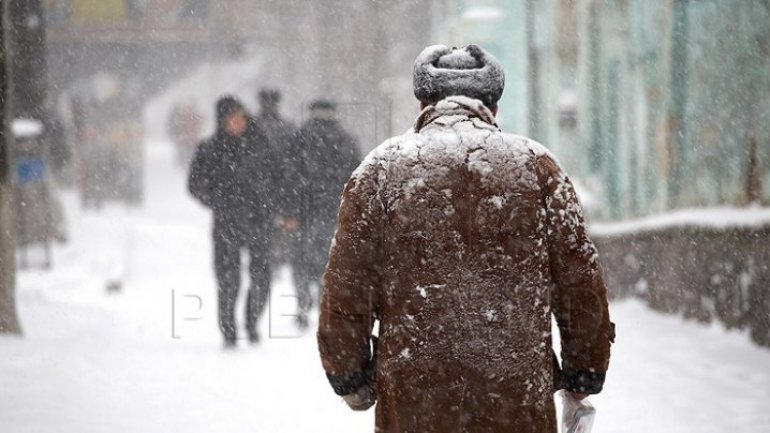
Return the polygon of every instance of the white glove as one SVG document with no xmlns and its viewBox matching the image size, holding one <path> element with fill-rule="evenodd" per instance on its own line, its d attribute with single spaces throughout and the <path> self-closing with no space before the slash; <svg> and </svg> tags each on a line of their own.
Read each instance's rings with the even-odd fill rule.
<svg viewBox="0 0 770 433">
<path fill-rule="evenodd" d="M 343 399 L 350 408 L 355 411 L 365 411 L 375 404 L 376 400 L 376 396 L 371 387 L 367 385 L 362 385 L 356 392 L 349 394 L 343 396 Z"/>
</svg>

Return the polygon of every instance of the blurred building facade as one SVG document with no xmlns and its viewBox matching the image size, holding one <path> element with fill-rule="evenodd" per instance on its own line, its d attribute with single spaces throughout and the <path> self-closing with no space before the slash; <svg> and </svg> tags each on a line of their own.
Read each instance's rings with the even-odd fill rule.
<svg viewBox="0 0 770 433">
<path fill-rule="evenodd" d="M 60 176 L 62 182 L 78 188 L 83 207 L 99 208 L 106 200 L 118 200 L 133 204 L 141 204 L 144 188 L 144 153 L 143 108 L 148 99 L 201 63 L 237 56 L 243 48 L 239 33 L 230 23 L 234 22 L 235 13 L 208 0 L 39 0 L 44 6 L 48 99 L 45 110 L 62 126 L 61 147 L 67 157 Z"/>
<path fill-rule="evenodd" d="M 626 218 L 690 206 L 741 205 L 751 202 L 768 202 L 770 187 L 770 73 L 770 6 L 766 0 L 748 0 L 740 2 L 673 0 L 654 2 L 639 0 L 550 0 L 538 1 L 488 0 L 484 1 L 436 0 L 434 36 L 457 46 L 475 42 L 488 46 L 505 64 L 508 80 L 501 106 L 501 124 L 515 132 L 528 134 L 549 146 L 577 179 L 603 201 L 594 215 L 611 219 Z"/>
<path fill-rule="evenodd" d="M 231 0 L 219 2 L 210 0 L 45 0 L 48 26 L 50 80 L 52 87 L 67 87 L 78 77 L 86 77 L 103 70 L 116 71 L 146 93 L 153 93 L 200 63 L 258 55 L 266 59 L 263 69 L 258 72 L 263 85 L 280 88 L 286 94 L 285 105 L 296 120 L 301 120 L 308 103 L 316 97 L 336 98 L 346 119 L 362 141 L 364 150 L 373 147 L 392 132 L 402 132 L 413 119 L 417 111 L 417 102 L 412 103 L 410 74 L 412 61 L 430 36 L 430 0 L 396 0 L 388 2 L 330 0 L 322 2 L 274 0 Z"/>
<path fill-rule="evenodd" d="M 358 139 L 365 153 L 386 138 L 407 129 L 417 114 L 417 102 L 412 95 L 411 63 L 430 35 L 430 0 L 398 0 L 387 2 L 330 0 L 322 2 L 274 0 L 231 0 L 219 2 L 208 0 L 41 0 L 45 7 L 47 74 L 52 103 L 63 107 L 71 130 L 74 180 L 83 192 L 84 205 L 100 206 L 106 189 L 112 197 L 120 188 L 103 185 L 133 185 L 123 195 L 131 202 L 141 201 L 143 134 L 140 130 L 144 105 L 154 96 L 204 65 L 233 64 L 253 64 L 253 80 L 230 76 L 212 66 L 200 94 L 216 93 L 216 89 L 228 88 L 254 109 L 259 87 L 277 88 L 284 93 L 283 111 L 292 121 L 303 122 L 310 102 L 319 97 L 336 101 L 342 122 Z M 119 172 L 129 173 L 112 181 L 93 182 Z M 238 87 L 221 85 L 226 80 L 238 81 Z M 213 99 L 209 106 L 200 107 L 207 115 L 213 108 Z"/>
<path fill-rule="evenodd" d="M 216 6 L 222 3 L 205 0 L 44 0 L 49 71 L 48 76 L 49 85 L 54 94 L 64 91 L 97 74 L 109 74 L 115 76 L 126 86 L 131 87 L 139 99 L 155 92 L 200 61 L 211 58 L 218 58 L 238 51 L 240 45 L 237 30 L 230 23 L 234 20 L 228 9 Z"/>
</svg>

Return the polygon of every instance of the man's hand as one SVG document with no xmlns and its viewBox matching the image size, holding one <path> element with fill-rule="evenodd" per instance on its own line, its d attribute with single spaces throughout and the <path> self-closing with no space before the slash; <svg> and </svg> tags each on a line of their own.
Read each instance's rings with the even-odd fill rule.
<svg viewBox="0 0 770 433">
<path fill-rule="evenodd" d="M 350 408 L 355 411 L 365 411 L 375 404 L 376 400 L 375 394 L 371 387 L 367 385 L 362 385 L 356 392 L 343 396 L 343 399 Z"/>
</svg>

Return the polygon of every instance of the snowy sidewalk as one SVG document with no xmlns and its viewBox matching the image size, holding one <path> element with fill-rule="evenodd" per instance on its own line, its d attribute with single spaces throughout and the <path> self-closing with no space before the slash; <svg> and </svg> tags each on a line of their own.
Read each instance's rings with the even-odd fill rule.
<svg viewBox="0 0 770 433">
<path fill-rule="evenodd" d="M 223 352 L 216 324 L 214 279 L 211 271 L 210 220 L 205 210 L 191 201 L 186 194 L 183 172 L 172 167 L 171 148 L 163 143 L 150 143 L 148 150 L 147 206 L 133 210 L 112 204 L 99 213 L 80 211 L 73 196 L 66 197 L 71 243 L 55 250 L 53 271 L 28 270 L 19 274 L 18 301 L 25 338 L 0 337 L 0 432 L 218 432 L 364 432 L 373 430 L 373 413 L 352 413 L 331 391 L 322 372 L 312 331 L 299 336 L 292 324 L 295 301 L 287 268 L 277 271 L 270 315 L 261 325 L 264 342 L 256 348 L 242 342 L 236 352 Z M 753 346 L 747 336 L 656 314 L 634 300 L 611 304 L 611 313 L 619 331 L 604 394 L 591 398 L 598 411 L 595 432 L 764 433 L 770 431 L 770 351 Z M 108 292 L 108 287 L 120 287 L 117 293 Z"/>
</svg>

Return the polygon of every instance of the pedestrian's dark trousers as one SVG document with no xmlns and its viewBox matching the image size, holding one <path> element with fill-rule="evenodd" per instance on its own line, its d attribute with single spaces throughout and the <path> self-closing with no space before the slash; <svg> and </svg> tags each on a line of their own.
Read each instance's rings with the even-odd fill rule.
<svg viewBox="0 0 770 433">
<path fill-rule="evenodd" d="M 214 264 L 218 283 L 219 323 L 220 329 L 226 341 L 233 342 L 237 339 L 237 331 L 235 319 L 235 306 L 241 283 L 241 252 L 245 247 L 249 254 L 249 282 L 246 306 L 246 330 L 249 335 L 256 334 L 256 327 L 269 297 L 270 273 L 269 257 L 270 251 L 270 236 L 266 233 L 256 233 L 249 236 L 243 236 L 226 227 L 219 227 L 215 225 L 213 234 L 214 252 Z"/>
<path fill-rule="evenodd" d="M 313 299 L 310 289 L 311 283 L 317 281 L 315 269 L 308 256 L 309 252 L 307 250 L 300 233 L 293 233 L 290 239 L 292 275 L 294 280 L 299 310 L 304 313 L 308 312 L 313 306 Z"/>
<path fill-rule="evenodd" d="M 307 312 L 315 303 L 310 289 L 311 283 L 317 283 L 322 292 L 321 278 L 327 262 L 329 249 L 335 226 L 335 221 L 331 215 L 323 219 L 316 214 L 316 218 L 301 225 L 299 232 L 294 235 L 292 260 L 293 276 L 297 292 L 300 311 Z M 317 300 L 322 296 L 318 293 Z"/>
</svg>

